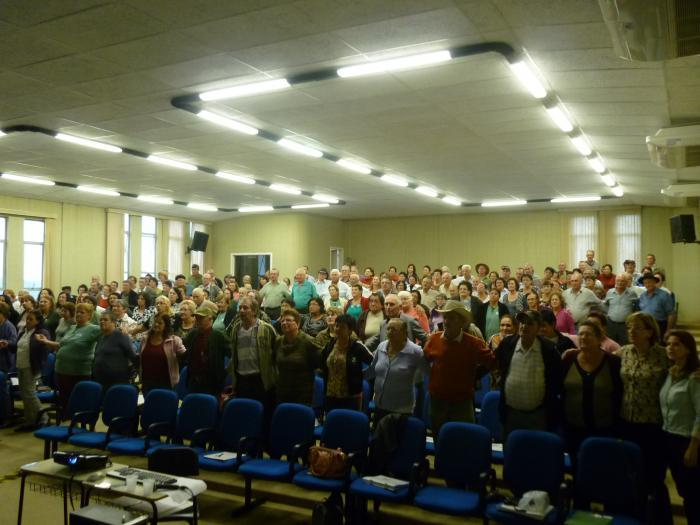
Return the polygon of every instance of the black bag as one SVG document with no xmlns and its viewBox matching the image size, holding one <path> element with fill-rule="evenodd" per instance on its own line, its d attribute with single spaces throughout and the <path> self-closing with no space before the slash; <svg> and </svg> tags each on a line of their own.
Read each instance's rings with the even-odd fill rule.
<svg viewBox="0 0 700 525">
<path fill-rule="evenodd" d="M 333 493 L 323 501 L 314 505 L 312 513 L 312 525 L 342 525 L 344 520 L 343 502 L 340 493 Z"/>
</svg>

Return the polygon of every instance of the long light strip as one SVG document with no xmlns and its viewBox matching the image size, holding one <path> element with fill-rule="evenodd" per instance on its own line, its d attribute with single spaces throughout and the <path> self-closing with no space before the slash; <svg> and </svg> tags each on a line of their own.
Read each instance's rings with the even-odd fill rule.
<svg viewBox="0 0 700 525">
<path fill-rule="evenodd" d="M 449 50 L 438 51 L 403 57 L 396 58 L 339 68 L 337 71 L 337 75 L 342 78 L 354 77 L 398 70 L 407 69 L 449 61 L 452 57 Z"/>
<path fill-rule="evenodd" d="M 95 194 L 107 196 L 118 197 L 120 196 L 120 193 L 116 191 L 103 188 L 88 186 L 77 186 L 76 189 L 83 192 Z"/>
<path fill-rule="evenodd" d="M 199 94 L 199 98 L 203 101 L 210 101 L 256 95 L 284 89 L 290 87 L 289 83 L 285 78 L 276 79 L 229 87 L 210 91 Z"/>
<path fill-rule="evenodd" d="M 229 118 L 210 112 L 206 110 L 202 110 L 196 114 L 203 119 L 230 129 L 249 135 L 256 135 L 260 132 L 257 128 Z"/>
<path fill-rule="evenodd" d="M 273 206 L 248 206 L 246 207 L 242 207 L 238 209 L 239 212 L 244 213 L 265 212 L 274 211 L 274 210 Z"/>
<path fill-rule="evenodd" d="M 173 205 L 174 201 L 173 200 L 157 196 L 147 195 L 138 195 L 137 199 L 142 201 L 156 204 L 167 205 Z"/>
<path fill-rule="evenodd" d="M 1 129 L 0 132 L 0 137 L 4 136 L 7 134 L 5 133 L 4 133 Z"/>
<path fill-rule="evenodd" d="M 408 187 L 408 181 L 405 179 L 396 175 L 390 174 L 384 174 L 379 178 L 383 181 L 396 186 L 403 187 Z"/>
<path fill-rule="evenodd" d="M 602 174 L 606 171 L 606 168 L 600 157 L 596 155 L 596 156 L 587 159 L 592 168 L 597 172 L 597 173 Z"/>
<path fill-rule="evenodd" d="M 268 187 L 273 190 L 284 193 L 295 195 L 301 195 L 301 190 L 292 186 L 281 184 L 273 183 Z"/>
<path fill-rule="evenodd" d="M 438 192 L 434 189 L 430 187 L 421 185 L 421 186 L 416 186 L 415 191 L 423 195 L 429 196 L 434 198 L 438 196 Z"/>
<path fill-rule="evenodd" d="M 609 187 L 614 187 L 617 183 L 616 179 L 615 178 L 612 174 L 608 173 L 603 173 L 605 174 L 601 174 L 601 178 L 604 183 L 605 184 Z"/>
<path fill-rule="evenodd" d="M 624 195 L 624 191 L 622 187 L 619 184 L 611 188 L 611 190 L 616 197 L 621 197 Z"/>
<path fill-rule="evenodd" d="M 501 200 L 485 201 L 481 203 L 481 207 L 494 207 L 511 206 L 515 206 L 526 205 L 528 201 L 522 200 L 510 199 L 512 200 Z"/>
<path fill-rule="evenodd" d="M 330 206 L 330 204 L 328 203 L 320 203 L 318 204 L 310 204 L 292 205 L 291 208 L 294 209 L 307 209 L 322 208 L 326 208 Z"/>
<path fill-rule="evenodd" d="M 218 211 L 218 208 L 214 205 L 203 203 L 192 202 L 187 204 L 187 207 L 193 209 L 204 211 L 209 211 L 214 212 Z"/>
<path fill-rule="evenodd" d="M 319 158 L 323 156 L 323 152 L 319 150 L 294 141 L 286 138 L 281 138 L 277 143 L 281 146 L 292 151 L 315 158 Z"/>
<path fill-rule="evenodd" d="M 564 132 L 569 132 L 573 130 L 573 125 L 566 115 L 564 111 L 560 105 L 551 107 L 545 108 L 547 112 L 550 117 L 559 128 Z"/>
<path fill-rule="evenodd" d="M 148 155 L 147 160 L 155 163 L 168 166 L 186 170 L 191 171 L 195 171 L 198 169 L 195 165 L 184 162 L 166 158 L 155 155 Z"/>
<path fill-rule="evenodd" d="M 442 199 L 443 202 L 456 206 L 461 206 L 462 202 L 458 199 L 454 197 L 450 196 L 444 196 Z"/>
<path fill-rule="evenodd" d="M 549 201 L 552 203 L 565 203 L 588 202 L 597 201 L 601 200 L 601 196 L 580 196 L 576 197 L 562 197 L 554 198 Z"/>
<path fill-rule="evenodd" d="M 246 176 L 219 171 L 215 175 L 215 176 L 223 179 L 240 183 L 245 184 L 252 185 L 256 183 L 255 179 Z"/>
<path fill-rule="evenodd" d="M 363 164 L 347 159 L 340 158 L 342 159 L 337 160 L 336 163 L 341 166 L 349 170 L 359 173 L 367 175 L 371 174 L 371 168 Z"/>
<path fill-rule="evenodd" d="M 547 94 L 546 89 L 539 80 L 528 63 L 525 60 L 509 64 L 510 68 L 521 82 L 535 98 L 540 99 L 544 98 Z"/>
<path fill-rule="evenodd" d="M 592 151 L 590 145 L 584 136 L 582 134 L 569 138 L 581 155 L 586 156 L 591 155 Z"/>
<path fill-rule="evenodd" d="M 54 186 L 55 182 L 50 180 L 21 176 L 8 173 L 1 173 L 2 179 L 5 179 L 17 182 L 32 184 L 37 185 L 50 186 Z"/>
<path fill-rule="evenodd" d="M 121 153 L 123 152 L 122 148 L 115 146 L 79 137 L 62 133 L 56 133 L 55 138 L 62 141 L 84 146 L 103 151 L 114 153 Z"/>
<path fill-rule="evenodd" d="M 328 195 L 322 194 L 318 193 L 320 194 L 315 194 L 311 197 L 312 199 L 326 203 L 333 204 L 337 204 L 339 201 L 339 199 L 335 197 Z"/>
</svg>

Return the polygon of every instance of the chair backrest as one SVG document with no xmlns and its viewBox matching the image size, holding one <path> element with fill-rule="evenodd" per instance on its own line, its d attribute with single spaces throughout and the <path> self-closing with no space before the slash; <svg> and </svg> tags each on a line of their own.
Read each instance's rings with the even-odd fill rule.
<svg viewBox="0 0 700 525">
<path fill-rule="evenodd" d="M 431 397 L 426 386 L 426 391 L 424 399 L 422 417 L 422 419 L 427 429 L 432 429 L 432 424 L 430 411 Z"/>
<path fill-rule="evenodd" d="M 68 405 L 68 413 L 71 418 L 78 412 L 91 411 L 99 412 L 100 407 L 102 400 L 102 387 L 99 383 L 92 381 L 81 381 L 75 385 L 69 398 Z"/>
<path fill-rule="evenodd" d="M 564 445 L 562 439 L 557 435 L 549 432 L 530 430 L 515 430 L 509 434 L 504 450 L 504 479 L 507 485 L 515 495 L 519 496 L 528 491 L 535 490 L 546 491 L 550 496 L 551 500 L 555 501 L 564 477 Z"/>
<path fill-rule="evenodd" d="M 187 385 L 188 379 L 188 366 L 184 366 L 180 371 L 179 379 L 177 385 L 175 386 L 175 390 L 180 400 L 184 400 L 188 393 L 188 389 Z"/>
<path fill-rule="evenodd" d="M 502 429 L 499 412 L 500 395 L 501 395 L 500 391 L 491 391 L 486 393 L 486 394 L 482 400 L 478 423 L 488 429 L 491 434 L 492 441 L 501 442 L 502 438 Z"/>
<path fill-rule="evenodd" d="M 271 421 L 269 440 L 269 452 L 271 457 L 276 458 L 290 454 L 296 444 L 305 443 L 311 443 L 313 439 L 314 424 L 315 424 L 313 411 L 309 406 L 291 403 L 282 403 L 276 408 Z"/>
<path fill-rule="evenodd" d="M 388 462 L 388 472 L 392 475 L 399 478 L 408 480 L 413 464 L 422 461 L 425 457 L 426 427 L 422 420 L 412 416 L 406 419 L 401 433 L 397 448 L 392 454 Z"/>
<path fill-rule="evenodd" d="M 579 449 L 576 477 L 574 487 L 574 507 L 587 509 L 592 502 L 603 504 L 607 513 L 622 513 L 642 517 L 644 502 L 643 489 L 644 483 L 642 453 L 640 448 L 635 443 L 609 438 L 592 437 L 584 440 Z"/>
<path fill-rule="evenodd" d="M 314 378 L 314 385 L 312 403 L 312 407 L 314 411 L 317 418 L 320 416 L 325 402 L 325 397 L 324 388 L 325 390 L 324 379 L 320 376 L 316 375 Z"/>
<path fill-rule="evenodd" d="M 9 418 L 11 410 L 11 406 L 9 389 L 10 389 L 6 373 L 0 370 L 0 423 L 4 423 L 5 420 Z"/>
<path fill-rule="evenodd" d="M 159 472 L 175 476 L 185 477 L 198 476 L 199 472 L 198 455 L 194 450 L 188 447 L 170 447 L 155 450 L 148 458 L 148 470 Z"/>
<path fill-rule="evenodd" d="M 150 425 L 157 422 L 169 422 L 174 430 L 178 408 L 178 397 L 175 391 L 163 389 L 154 389 L 149 391 L 145 398 L 141 416 L 141 426 L 143 430 L 147 430 Z"/>
<path fill-rule="evenodd" d="M 339 448 L 347 453 L 354 452 L 358 452 L 365 453 L 369 442 L 369 419 L 364 413 L 352 410 L 342 409 L 336 409 L 329 412 L 325 421 L 321 438 L 321 442 L 324 446 L 335 449 Z"/>
<path fill-rule="evenodd" d="M 362 404 L 362 410 L 365 414 L 369 414 L 369 405 L 372 395 L 371 389 L 368 380 L 363 380 Z"/>
<path fill-rule="evenodd" d="M 217 424 L 218 414 L 218 404 L 217 400 L 213 395 L 200 393 L 188 394 L 183 401 L 177 416 L 176 431 L 176 437 L 180 439 L 191 439 L 196 431 L 203 428 L 215 428 Z"/>
<path fill-rule="evenodd" d="M 118 385 L 114 385 L 108 389 L 104 397 L 102 407 L 102 421 L 108 426 L 115 417 L 135 417 L 137 412 L 138 394 L 138 390 L 133 385 L 123 384 Z"/>
<path fill-rule="evenodd" d="M 264 410 L 262 403 L 256 400 L 243 398 L 234 398 L 226 403 L 219 427 L 219 440 L 227 448 L 233 450 L 237 449 L 239 442 L 242 437 L 262 437 L 263 418 Z"/>
<path fill-rule="evenodd" d="M 489 471 L 491 460 L 491 436 L 488 430 L 479 425 L 461 422 L 448 422 L 441 427 L 436 448 L 435 467 L 437 474 L 451 484 L 467 485 L 478 482 L 480 475 Z"/>
<path fill-rule="evenodd" d="M 483 400 L 485 396 L 490 390 L 490 375 L 486 373 L 483 377 L 478 380 L 478 388 L 475 389 L 474 400 L 474 406 L 481 407 Z"/>
<path fill-rule="evenodd" d="M 54 352 L 49 352 L 44 366 L 41 372 L 42 381 L 42 385 L 54 389 L 55 387 L 55 364 L 56 356 Z"/>
</svg>

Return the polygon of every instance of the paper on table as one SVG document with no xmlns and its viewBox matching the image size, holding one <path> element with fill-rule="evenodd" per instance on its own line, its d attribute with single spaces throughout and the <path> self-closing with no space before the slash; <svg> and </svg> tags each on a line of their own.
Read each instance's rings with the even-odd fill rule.
<svg viewBox="0 0 700 525">
<path fill-rule="evenodd" d="M 492 451 L 497 452 L 503 452 L 503 444 L 501 443 L 492 443 Z"/>
<path fill-rule="evenodd" d="M 222 452 L 212 453 L 204 456 L 205 458 L 210 459 L 221 461 L 226 461 L 237 458 L 237 453 L 224 451 Z"/>
</svg>

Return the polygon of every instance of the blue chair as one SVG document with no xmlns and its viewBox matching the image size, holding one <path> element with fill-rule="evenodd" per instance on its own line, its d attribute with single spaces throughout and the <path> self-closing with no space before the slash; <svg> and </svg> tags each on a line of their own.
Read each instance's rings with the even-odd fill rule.
<svg viewBox="0 0 700 525">
<path fill-rule="evenodd" d="M 294 476 L 293 483 L 307 489 L 338 493 L 342 491 L 347 492 L 351 481 L 358 478 L 357 472 L 363 463 L 369 441 L 369 418 L 361 412 L 343 409 L 337 409 L 330 412 L 326 419 L 321 440 L 322 446 L 334 449 L 340 449 L 348 455 L 348 469 L 344 478 L 338 479 L 319 478 L 310 474 L 307 468 Z"/>
<path fill-rule="evenodd" d="M 325 386 L 324 379 L 317 374 L 314 379 L 314 386 L 312 402 L 312 408 L 314 411 L 315 417 L 317 421 L 322 422 L 324 418 L 323 409 L 325 405 Z M 314 436 L 317 440 L 320 439 L 323 431 L 323 424 L 321 423 L 314 428 Z"/>
<path fill-rule="evenodd" d="M 42 379 L 41 384 L 37 392 L 37 396 L 40 402 L 44 404 L 50 403 L 55 405 L 58 401 L 58 396 L 55 381 L 55 366 L 56 354 L 53 352 L 48 352 L 46 363 L 42 370 L 41 375 Z"/>
<path fill-rule="evenodd" d="M 573 509 L 589 510 L 592 503 L 602 504 L 605 513 L 613 516 L 613 525 L 640 525 L 645 522 L 644 468 L 641 449 L 635 443 L 609 438 L 592 437 L 584 440 L 579 449 L 574 489 Z"/>
<path fill-rule="evenodd" d="M 126 437 L 118 439 L 112 439 L 107 445 L 107 450 L 115 454 L 128 455 L 144 455 L 150 447 L 152 441 L 159 442 L 162 435 L 168 437 L 173 434 L 178 410 L 178 396 L 173 390 L 159 389 L 152 389 L 146 396 L 141 411 L 141 419 L 142 437 Z"/>
<path fill-rule="evenodd" d="M 263 433 L 263 419 L 264 409 L 262 403 L 256 400 L 241 398 L 233 398 L 225 406 L 218 429 L 214 447 L 207 451 L 201 451 L 198 455 L 198 462 L 201 469 L 216 471 L 237 471 L 241 464 L 250 459 L 251 451 L 258 447 Z M 224 452 L 236 452 L 236 458 L 222 460 L 209 457 Z"/>
<path fill-rule="evenodd" d="M 251 459 L 240 466 L 237 472 L 245 477 L 245 503 L 242 507 L 234 511 L 234 515 L 238 515 L 262 504 L 264 500 L 252 500 L 252 480 L 257 479 L 290 482 L 296 474 L 304 468 L 299 459 L 306 460 L 309 447 L 313 444 L 314 420 L 314 413 L 310 406 L 290 403 L 281 403 L 276 409 L 272 417 L 269 436 L 268 458 Z"/>
<path fill-rule="evenodd" d="M 483 400 L 487 393 L 491 391 L 491 382 L 490 374 L 486 373 L 482 378 L 478 380 L 478 387 L 475 391 L 474 396 L 474 404 L 475 408 L 481 408 Z"/>
<path fill-rule="evenodd" d="M 68 440 L 69 444 L 81 447 L 104 449 L 111 440 L 120 438 L 136 429 L 138 420 L 137 415 L 138 390 L 132 385 L 122 384 L 110 387 L 105 395 L 102 406 L 102 421 L 107 427 L 107 432 L 98 432 L 94 431 L 81 433 L 71 436 Z"/>
<path fill-rule="evenodd" d="M 549 432 L 526 430 L 515 430 L 509 435 L 505 446 L 503 476 L 505 484 L 511 491 L 517 501 L 525 492 L 535 490 L 547 492 L 555 511 L 549 513 L 543 522 L 554 524 L 562 521 L 564 498 L 564 444 L 559 436 Z M 532 523 L 531 518 L 501 510 L 501 503 L 491 503 L 486 508 L 486 520 L 492 520 L 505 524 Z"/>
<path fill-rule="evenodd" d="M 491 460 L 491 436 L 487 429 L 479 425 L 460 422 L 449 422 L 441 427 L 436 449 L 435 466 L 436 475 L 444 479 L 446 486 L 428 485 L 418 490 L 414 498 L 414 505 L 430 511 L 457 516 L 481 515 L 485 506 L 486 489 L 489 477 Z"/>
<path fill-rule="evenodd" d="M 201 393 L 193 393 L 186 396 L 177 415 L 174 431 L 170 438 L 168 443 L 159 442 L 148 449 L 145 454 L 149 456 L 156 450 L 163 448 L 180 447 L 186 440 L 190 442 L 189 446 L 198 453 L 204 450 L 207 442 L 211 441 L 215 434 L 218 418 L 218 401 L 213 395 Z"/>
<path fill-rule="evenodd" d="M 371 412 L 370 408 L 374 406 L 370 402 L 372 397 L 372 393 L 369 382 L 367 380 L 363 380 L 362 405 L 362 411 L 369 416 Z"/>
<path fill-rule="evenodd" d="M 184 366 L 180 371 L 179 379 L 177 385 L 175 386 L 175 390 L 180 400 L 184 400 L 188 393 L 188 389 L 187 385 L 188 379 L 188 366 Z"/>
<path fill-rule="evenodd" d="M 431 404 L 431 396 L 427 388 L 424 398 L 422 415 L 422 419 L 425 425 L 426 429 L 430 430 L 432 427 L 431 412 L 430 408 Z M 425 450 L 427 455 L 431 456 L 435 456 L 435 449 L 434 436 L 431 436 L 430 440 L 426 442 Z"/>
<path fill-rule="evenodd" d="M 386 470 L 380 473 L 402 480 L 409 481 L 409 486 L 394 491 L 377 486 L 361 478 L 353 481 L 350 486 L 350 495 L 357 498 L 365 508 L 368 500 L 372 501 L 375 514 L 378 514 L 382 502 L 401 503 L 410 503 L 413 498 L 419 479 L 427 475 L 428 464 L 425 458 L 426 429 L 423 421 L 414 417 L 407 417 L 399 437 L 398 446 L 386 459 Z M 376 446 L 378 440 L 374 440 L 372 447 Z"/>
<path fill-rule="evenodd" d="M 99 411 L 102 398 L 102 387 L 99 383 L 92 381 L 81 381 L 76 385 L 71 393 L 67 409 L 70 419 L 69 425 L 60 425 L 60 416 L 57 408 L 44 408 L 39 413 L 39 419 L 45 413 L 55 413 L 57 425 L 46 426 L 34 432 L 35 437 L 44 441 L 44 459 L 48 459 L 53 451 L 58 450 L 58 442 L 65 442 L 74 435 L 93 430 L 99 415 Z"/>
<path fill-rule="evenodd" d="M 484 397 L 482 401 L 481 408 L 478 419 L 478 423 L 488 429 L 491 435 L 492 443 L 498 444 L 502 443 L 502 429 L 499 411 L 500 395 L 500 391 L 489 391 Z M 503 464 L 503 450 L 492 450 L 492 463 Z"/>
<path fill-rule="evenodd" d="M 6 373 L 0 370 L 0 425 L 5 424 L 10 419 L 11 415 L 12 406 L 9 381 Z"/>
</svg>

